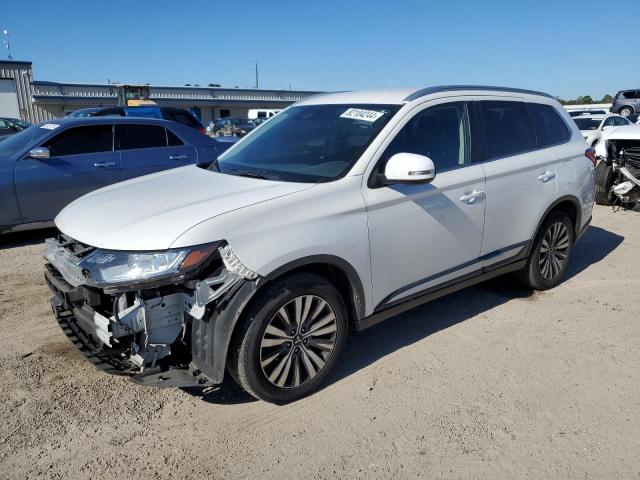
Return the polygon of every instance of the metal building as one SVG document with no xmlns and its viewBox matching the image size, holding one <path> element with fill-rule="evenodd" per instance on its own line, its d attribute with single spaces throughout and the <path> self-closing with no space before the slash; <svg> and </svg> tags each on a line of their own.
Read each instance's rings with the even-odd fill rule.
<svg viewBox="0 0 640 480">
<path fill-rule="evenodd" d="M 61 117 L 80 108 L 110 106 L 117 104 L 117 90 L 115 85 L 97 84 L 65 83 L 32 80 L 32 63 L 0 59 L 0 116 L 9 116 L 20 117 L 33 123 Z M 173 106 L 193 110 L 205 124 L 214 119 L 226 116 L 246 117 L 249 109 L 263 108 L 268 109 L 280 109 L 320 92 L 304 91 L 252 89 L 209 87 L 175 87 L 150 85 L 150 99 L 162 106 Z"/>
</svg>

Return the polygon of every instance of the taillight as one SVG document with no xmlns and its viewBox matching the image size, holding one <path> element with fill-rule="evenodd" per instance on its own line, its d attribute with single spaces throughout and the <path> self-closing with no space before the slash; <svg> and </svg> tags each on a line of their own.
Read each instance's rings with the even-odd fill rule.
<svg viewBox="0 0 640 480">
<path fill-rule="evenodd" d="M 206 129 L 205 128 L 201 128 L 197 130 L 199 131 L 199 132 L 204 135 L 207 135 Z"/>
<path fill-rule="evenodd" d="M 597 160 L 596 153 L 594 148 L 589 148 L 585 150 L 585 156 L 590 159 L 594 167 L 595 167 Z"/>
</svg>

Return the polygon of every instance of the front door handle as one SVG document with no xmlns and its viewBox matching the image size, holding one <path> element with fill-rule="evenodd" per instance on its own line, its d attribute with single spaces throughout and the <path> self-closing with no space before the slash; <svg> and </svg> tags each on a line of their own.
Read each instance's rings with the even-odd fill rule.
<svg viewBox="0 0 640 480">
<path fill-rule="evenodd" d="M 481 199 L 485 198 L 485 192 L 483 191 L 479 191 L 473 190 L 471 193 L 463 195 L 458 199 L 461 201 L 468 204 L 472 204 L 476 202 L 477 199 Z"/>
<path fill-rule="evenodd" d="M 169 159 L 172 160 L 184 160 L 188 159 L 188 156 L 186 155 L 169 155 Z"/>
<path fill-rule="evenodd" d="M 548 171 L 547 171 L 542 174 L 541 174 L 537 177 L 540 182 L 545 183 L 555 178 L 555 173 Z"/>
<path fill-rule="evenodd" d="M 110 162 L 107 161 L 103 162 L 98 162 L 94 163 L 94 167 L 102 168 L 106 168 L 115 166 L 117 164 L 114 162 Z"/>
</svg>

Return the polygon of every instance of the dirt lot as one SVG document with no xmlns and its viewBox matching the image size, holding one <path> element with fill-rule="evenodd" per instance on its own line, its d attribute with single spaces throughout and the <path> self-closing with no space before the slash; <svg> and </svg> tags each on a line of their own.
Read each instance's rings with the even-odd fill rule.
<svg viewBox="0 0 640 480">
<path fill-rule="evenodd" d="M 384 478 L 640 478 L 640 274 L 640 213 L 596 209 L 593 225 L 576 247 L 568 279 L 554 291 L 533 294 L 516 286 L 509 278 L 498 279 L 409 312 L 350 339 L 347 354 L 328 388 L 300 402 L 280 407 L 252 400 L 243 393 L 226 387 L 202 398 L 184 391 L 141 387 L 97 371 L 75 351 L 52 318 L 41 270 L 42 232 L 3 237 L 0 252 L 0 478 Z"/>
</svg>

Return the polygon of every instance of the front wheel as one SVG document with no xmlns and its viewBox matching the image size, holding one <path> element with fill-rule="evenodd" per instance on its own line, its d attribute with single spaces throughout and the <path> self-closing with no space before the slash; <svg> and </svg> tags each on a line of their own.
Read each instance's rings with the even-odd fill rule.
<svg viewBox="0 0 640 480">
<path fill-rule="evenodd" d="M 558 212 L 549 216 L 544 222 L 534 241 L 526 266 L 522 271 L 518 272 L 518 276 L 522 283 L 536 290 L 545 290 L 555 287 L 560 283 L 567 268 L 574 241 L 574 230 L 571 220 L 565 212 Z"/>
<path fill-rule="evenodd" d="M 320 388 L 335 365 L 345 342 L 347 331 L 347 311 L 341 296 L 335 287 L 324 278 L 310 273 L 296 273 L 277 280 L 258 293 L 257 297 L 243 317 L 234 338 L 230 353 L 229 370 L 236 381 L 248 392 L 256 398 L 277 404 L 287 403 L 303 397 Z"/>
<path fill-rule="evenodd" d="M 599 205 L 612 205 L 611 191 L 615 180 L 615 173 L 611 164 L 605 161 L 601 160 L 595 168 L 595 203 Z"/>
</svg>

